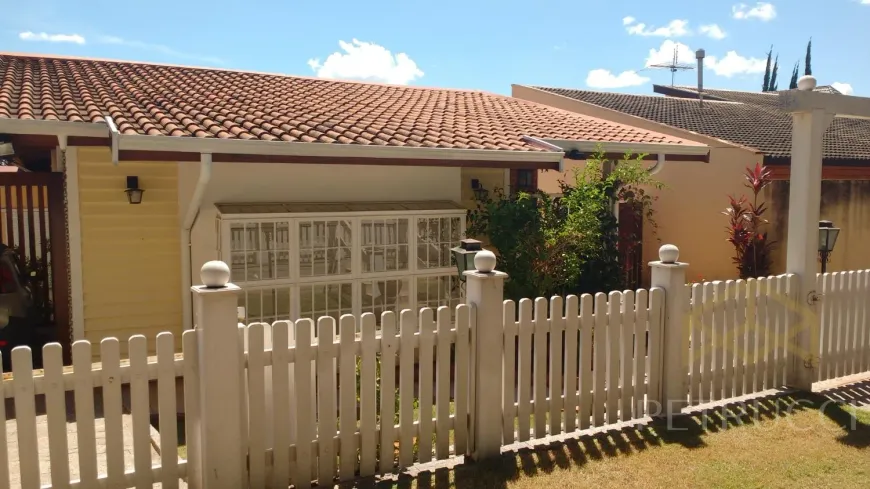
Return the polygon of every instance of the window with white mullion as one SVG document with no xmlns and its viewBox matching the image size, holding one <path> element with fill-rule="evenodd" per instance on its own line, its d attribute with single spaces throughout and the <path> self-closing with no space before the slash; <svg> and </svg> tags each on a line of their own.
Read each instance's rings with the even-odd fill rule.
<svg viewBox="0 0 870 489">
<path fill-rule="evenodd" d="M 359 218 L 358 237 L 359 245 L 357 249 L 360 257 L 360 275 L 366 275 L 380 273 L 389 273 L 406 272 L 410 271 L 410 230 L 412 221 L 410 216 L 372 217 Z"/>
</svg>

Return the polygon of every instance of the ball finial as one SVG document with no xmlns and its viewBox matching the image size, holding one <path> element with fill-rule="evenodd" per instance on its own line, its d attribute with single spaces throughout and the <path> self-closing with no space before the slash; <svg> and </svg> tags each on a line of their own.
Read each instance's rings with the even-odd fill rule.
<svg viewBox="0 0 870 489">
<path fill-rule="evenodd" d="M 798 79 L 797 84 L 798 90 L 805 91 L 810 91 L 815 89 L 817 85 L 817 79 L 811 75 L 806 75 Z"/>
<path fill-rule="evenodd" d="M 218 260 L 208 261 L 202 266 L 200 276 L 202 283 L 208 288 L 221 288 L 227 285 L 230 280 L 230 267 L 225 263 Z"/>
<path fill-rule="evenodd" d="M 492 251 L 486 250 L 482 250 L 475 255 L 474 260 L 475 269 L 479 272 L 484 273 L 489 273 L 495 270 L 497 260 L 495 255 Z"/>
<path fill-rule="evenodd" d="M 669 244 L 665 244 L 660 247 L 659 252 L 659 258 L 662 263 L 671 264 L 677 263 L 679 256 L 679 250 L 676 245 Z"/>
</svg>

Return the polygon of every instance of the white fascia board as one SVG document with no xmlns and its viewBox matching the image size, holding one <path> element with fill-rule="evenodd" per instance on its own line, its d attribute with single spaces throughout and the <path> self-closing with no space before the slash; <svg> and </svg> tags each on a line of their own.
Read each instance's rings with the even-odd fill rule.
<svg viewBox="0 0 870 489">
<path fill-rule="evenodd" d="M 566 151 L 575 150 L 586 153 L 593 153 L 599 150 L 610 153 L 653 154 L 703 156 L 708 155 L 710 148 L 706 145 L 699 144 L 693 145 L 662 143 L 639 143 L 573 140 L 544 139 L 544 141 L 559 147 Z"/>
</svg>

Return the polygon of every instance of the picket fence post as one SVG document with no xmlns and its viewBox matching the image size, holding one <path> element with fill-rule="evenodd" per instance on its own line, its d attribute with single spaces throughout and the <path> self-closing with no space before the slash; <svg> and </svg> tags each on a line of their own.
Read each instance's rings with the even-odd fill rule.
<svg viewBox="0 0 870 489">
<path fill-rule="evenodd" d="M 686 283 L 686 270 L 689 264 L 678 262 L 679 250 L 675 245 L 665 244 L 659 248 L 659 261 L 650 262 L 651 272 L 651 287 L 664 289 L 665 295 L 661 336 L 661 370 L 660 393 L 650 393 L 650 401 L 651 409 L 655 408 L 659 416 L 669 416 L 679 413 L 688 403 L 688 373 L 689 339 L 688 302 Z"/>
<path fill-rule="evenodd" d="M 499 456 L 502 439 L 502 373 L 503 355 L 502 348 L 504 340 L 503 296 L 504 284 L 508 274 L 495 270 L 496 258 L 492 251 L 484 250 L 477 253 L 474 259 L 475 270 L 463 272 L 466 282 L 466 304 L 473 305 L 476 312 L 474 327 L 475 343 L 474 347 L 475 363 L 472 367 L 475 389 L 471 414 L 472 437 L 471 442 L 473 459 L 478 460 Z"/>
<path fill-rule="evenodd" d="M 204 285 L 192 287 L 199 362 L 197 366 L 200 387 L 199 398 L 200 411 L 187 419 L 194 423 L 191 431 L 198 448 L 198 456 L 188 468 L 190 489 L 237 489 L 245 486 L 244 459 L 246 455 L 242 450 L 242 426 L 241 405 L 242 399 L 240 345 L 237 313 L 239 287 L 229 283 L 230 271 L 226 263 L 219 261 L 211 261 L 203 264 L 200 277 Z"/>
</svg>

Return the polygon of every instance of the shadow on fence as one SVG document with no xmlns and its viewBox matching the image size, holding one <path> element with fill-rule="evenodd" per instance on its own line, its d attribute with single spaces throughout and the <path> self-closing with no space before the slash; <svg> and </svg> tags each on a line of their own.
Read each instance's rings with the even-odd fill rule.
<svg viewBox="0 0 870 489">
<path fill-rule="evenodd" d="M 593 462 L 619 457 L 632 456 L 674 444 L 692 450 L 708 448 L 705 439 L 707 435 L 781 419 L 786 419 L 808 411 L 817 411 L 838 425 L 843 432 L 836 441 L 850 447 L 863 448 L 870 446 L 870 415 L 858 420 L 851 404 L 870 406 L 870 380 L 820 393 L 796 395 L 781 393 L 693 412 L 675 418 L 669 427 L 667 420 L 654 420 L 617 429 L 599 430 L 591 434 L 572 439 L 564 439 L 530 448 L 504 453 L 501 457 L 476 463 L 468 463 L 412 474 L 402 474 L 396 479 L 378 480 L 366 479 L 340 484 L 340 488 L 386 488 L 391 487 L 424 489 L 505 488 L 518 479 L 557 471 L 582 468 Z"/>
</svg>

